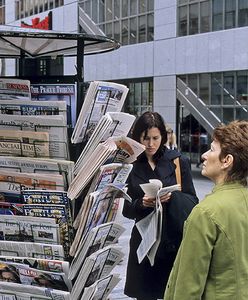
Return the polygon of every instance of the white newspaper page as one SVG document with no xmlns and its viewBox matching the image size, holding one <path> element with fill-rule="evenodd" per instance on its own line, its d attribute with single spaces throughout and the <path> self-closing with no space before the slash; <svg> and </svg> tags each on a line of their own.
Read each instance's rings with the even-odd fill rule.
<svg viewBox="0 0 248 300">
<path fill-rule="evenodd" d="M 72 136 L 72 143 L 79 143 L 84 140 L 88 140 L 98 123 L 100 119 L 105 113 L 110 112 L 120 112 L 125 100 L 129 89 L 125 86 L 120 84 L 108 82 L 94 81 L 96 82 L 91 82 L 90 86 L 87 91 L 84 102 L 82 107 L 74 130 Z"/>
</svg>

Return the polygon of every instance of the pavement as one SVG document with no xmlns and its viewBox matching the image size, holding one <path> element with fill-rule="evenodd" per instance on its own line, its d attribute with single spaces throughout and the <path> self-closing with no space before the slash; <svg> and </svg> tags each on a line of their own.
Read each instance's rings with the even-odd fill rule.
<svg viewBox="0 0 248 300">
<path fill-rule="evenodd" d="M 124 258 L 121 263 L 114 268 L 113 273 L 119 274 L 121 280 L 111 293 L 108 298 L 110 300 L 129 300 L 134 299 L 124 295 L 124 290 L 126 271 L 127 261 L 129 250 L 129 241 L 131 232 L 134 222 L 124 217 L 120 214 L 117 214 L 116 222 L 120 223 L 126 230 L 119 239 L 118 245 L 125 254 Z M 194 165 L 192 165 L 192 172 L 193 180 L 197 195 L 200 201 L 202 200 L 207 193 L 211 192 L 212 188 L 213 188 L 213 184 L 210 180 L 206 178 L 201 175 L 201 165 L 199 169 Z"/>
</svg>

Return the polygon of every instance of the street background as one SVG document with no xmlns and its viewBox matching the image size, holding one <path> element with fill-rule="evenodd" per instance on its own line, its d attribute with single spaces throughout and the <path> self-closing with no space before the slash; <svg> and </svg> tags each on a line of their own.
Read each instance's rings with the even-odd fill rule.
<svg viewBox="0 0 248 300">
<path fill-rule="evenodd" d="M 126 218 L 119 214 L 116 220 L 116 222 L 120 223 L 126 230 L 119 239 L 118 245 L 125 254 L 123 261 L 118 265 L 114 268 L 113 273 L 120 274 L 121 280 L 109 296 L 109 300 L 128 300 L 133 299 L 124 295 L 124 289 L 126 270 L 127 261 L 129 249 L 129 243 L 130 235 L 134 222 Z M 200 201 L 204 198 L 204 196 L 212 191 L 213 184 L 210 180 L 206 178 L 201 175 L 201 165 L 199 169 L 194 165 L 192 165 L 192 172 L 193 180 L 197 195 Z"/>
</svg>

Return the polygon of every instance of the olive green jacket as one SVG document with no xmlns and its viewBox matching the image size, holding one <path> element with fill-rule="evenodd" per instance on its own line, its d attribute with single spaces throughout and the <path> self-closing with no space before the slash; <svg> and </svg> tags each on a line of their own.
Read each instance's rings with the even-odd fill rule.
<svg viewBox="0 0 248 300">
<path fill-rule="evenodd" d="M 212 193 L 206 196 L 204 200 L 193 209 L 184 226 L 184 237 L 182 242 L 166 288 L 164 299 L 167 300 L 248 300 L 248 189 L 237 183 L 230 183 L 215 186 Z"/>
</svg>

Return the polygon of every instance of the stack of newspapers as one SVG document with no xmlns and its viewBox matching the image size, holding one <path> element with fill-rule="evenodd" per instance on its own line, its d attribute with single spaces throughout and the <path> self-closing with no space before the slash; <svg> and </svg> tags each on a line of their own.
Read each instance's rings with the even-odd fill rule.
<svg viewBox="0 0 248 300">
<path fill-rule="evenodd" d="M 31 101 L 30 90 L 30 82 L 26 80 L 12 79 L 0 79 L 0 215 L 0 291 L 1 299 L 71 299 L 70 294 L 72 287 L 72 283 L 69 279 L 69 253 L 74 234 L 73 225 L 73 213 L 71 203 L 67 195 L 67 190 L 73 179 L 74 162 L 69 160 L 68 143 L 67 138 L 66 103 L 62 101 Z"/>
<path fill-rule="evenodd" d="M 80 300 L 106 300 L 111 292 L 120 280 L 119 275 L 114 272 L 114 268 L 123 258 L 124 254 L 118 246 L 118 240 L 125 229 L 117 222 L 124 199 L 131 201 L 127 193 L 126 181 L 132 168 L 132 163 L 144 150 L 144 146 L 127 137 L 135 119 L 132 115 L 121 112 L 128 90 L 124 85 L 107 82 L 95 82 L 91 83 L 74 130 L 71 142 L 76 144 L 85 141 L 85 146 L 75 164 L 70 159 L 67 137 L 66 104 L 61 101 L 32 101 L 30 97 L 30 84 L 27 80 L 7 79 L 0 79 L 0 114 L 0 212 L 1 216 L 0 227 L 0 295 L 5 299 L 39 300 L 43 299 Z"/>
</svg>

